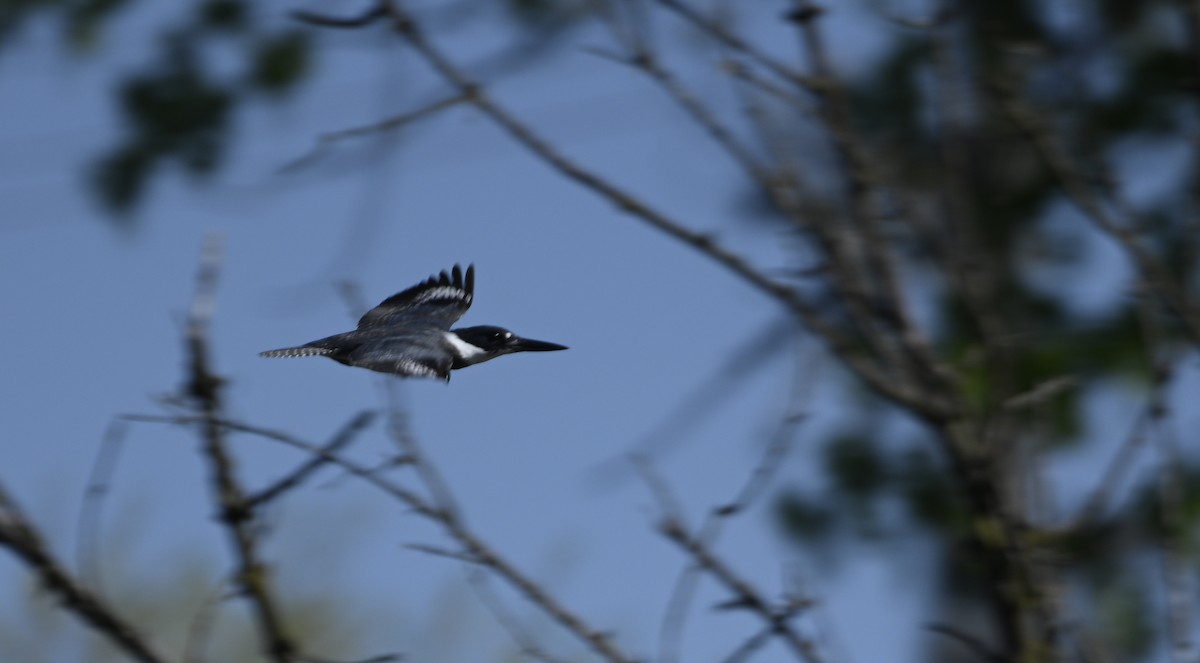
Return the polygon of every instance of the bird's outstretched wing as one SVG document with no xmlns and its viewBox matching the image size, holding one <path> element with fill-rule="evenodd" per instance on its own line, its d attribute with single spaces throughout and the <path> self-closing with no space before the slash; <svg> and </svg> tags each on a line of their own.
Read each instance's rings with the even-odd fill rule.
<svg viewBox="0 0 1200 663">
<path fill-rule="evenodd" d="M 422 326 L 448 330 L 469 308 L 473 300 L 474 282 L 474 265 L 469 265 L 464 273 L 457 263 L 449 272 L 445 271 L 388 298 L 362 316 L 358 324 L 358 330 L 382 326 Z"/>
<path fill-rule="evenodd" d="M 429 345 L 429 339 L 420 337 L 397 336 L 380 339 L 362 345 L 348 352 L 344 359 L 344 363 L 380 372 L 409 377 L 433 377 L 449 381 L 453 358 L 448 352 L 441 351 L 440 344 Z"/>
</svg>

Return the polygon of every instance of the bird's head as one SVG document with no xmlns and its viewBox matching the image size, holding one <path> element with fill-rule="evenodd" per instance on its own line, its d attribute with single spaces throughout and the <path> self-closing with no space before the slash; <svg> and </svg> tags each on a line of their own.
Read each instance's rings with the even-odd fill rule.
<svg viewBox="0 0 1200 663">
<path fill-rule="evenodd" d="M 459 355 L 454 367 L 458 368 L 483 362 L 496 357 L 517 352 L 539 352 L 565 350 L 567 346 L 548 342 L 522 338 L 508 330 L 494 326 L 476 326 L 456 329 L 449 332 L 465 345 L 454 344 Z"/>
</svg>

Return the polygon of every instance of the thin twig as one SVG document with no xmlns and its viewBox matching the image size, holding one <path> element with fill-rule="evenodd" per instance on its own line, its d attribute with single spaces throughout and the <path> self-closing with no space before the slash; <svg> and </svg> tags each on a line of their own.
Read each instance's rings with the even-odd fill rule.
<svg viewBox="0 0 1200 663">
<path fill-rule="evenodd" d="M 744 54 L 750 59 L 776 75 L 802 88 L 811 89 L 814 85 L 814 81 L 788 66 L 777 59 L 761 51 L 751 43 L 730 31 L 722 22 L 705 17 L 697 10 L 681 0 L 656 0 L 660 5 L 674 12 L 691 23 L 705 34 L 714 38 L 725 45 Z"/>
<path fill-rule="evenodd" d="M 419 475 L 432 497 L 432 502 L 436 509 L 447 519 L 458 521 L 462 518 L 460 510 L 448 484 L 442 476 L 439 469 L 429 461 L 416 436 L 412 434 L 407 410 L 403 405 L 399 388 L 399 380 L 385 377 L 382 382 L 388 409 L 387 413 L 389 437 Z"/>
<path fill-rule="evenodd" d="M 729 518 L 744 512 L 765 490 L 771 479 L 781 466 L 795 434 L 795 428 L 806 418 L 803 410 L 807 407 L 818 373 L 813 368 L 817 358 L 815 353 L 811 353 L 807 361 L 795 360 L 787 407 L 761 459 L 730 502 L 712 509 L 701 524 L 697 538 L 709 549 L 715 544 Z M 663 663 L 674 663 L 678 658 L 678 651 L 688 607 L 694 595 L 702 567 L 692 565 L 684 569 L 674 585 L 660 626 L 659 645 L 659 660 Z M 668 506 L 673 503 L 670 490 L 659 480 L 658 485 L 650 484 L 663 508 L 679 511 L 677 507 Z M 648 480 L 655 476 L 648 463 L 643 460 L 642 474 Z M 667 510 L 668 519 L 673 517 Z M 676 522 L 684 522 L 676 517 Z"/>
<path fill-rule="evenodd" d="M 302 10 L 295 10 L 291 12 L 292 18 L 311 25 L 323 27 L 350 29 L 365 27 L 387 16 L 386 10 L 381 6 L 376 6 L 370 8 L 359 16 L 346 18 L 339 18 Z"/>
<path fill-rule="evenodd" d="M 285 433 L 225 419 L 190 416 L 168 416 L 124 415 L 127 419 L 136 421 L 191 425 L 208 422 L 219 428 L 244 432 L 285 444 L 312 454 L 317 454 L 398 500 L 415 513 L 438 523 L 462 548 L 462 552 L 449 554 L 454 559 L 479 564 L 489 568 L 571 633 L 583 641 L 605 660 L 614 663 L 633 663 L 635 659 L 621 652 L 610 640 L 607 634 L 596 630 L 562 605 L 543 588 L 525 575 L 465 526 L 452 512 L 447 512 L 420 495 L 389 480 L 373 469 L 359 464 L 336 453 L 325 451 L 318 445 L 312 444 Z M 427 552 L 435 552 L 425 547 L 419 547 Z M 441 549 L 434 554 L 444 554 Z"/>
<path fill-rule="evenodd" d="M 934 350 L 931 342 L 913 319 L 903 295 L 903 286 L 891 245 L 886 239 L 874 193 L 879 189 L 880 175 L 874 164 L 882 160 L 877 153 L 869 153 L 854 124 L 850 96 L 834 72 L 819 21 L 815 20 L 821 10 L 807 0 L 793 0 L 794 16 L 808 16 L 808 20 L 797 20 L 809 60 L 820 84 L 816 86 L 819 113 L 831 143 L 841 163 L 845 184 L 845 193 L 854 229 L 862 238 L 857 242 L 864 255 L 864 266 L 875 294 L 873 309 L 877 310 L 875 317 L 887 325 L 887 329 L 873 333 L 876 344 L 889 354 L 894 369 L 907 378 L 922 378 L 932 390 L 932 396 L 950 400 L 955 393 L 956 376 Z M 904 355 L 891 348 L 894 343 Z"/>
<path fill-rule="evenodd" d="M 1073 522 L 1071 527 L 1078 527 L 1098 523 L 1105 515 L 1105 511 L 1119 489 L 1126 474 L 1134 468 L 1134 461 L 1138 452 L 1144 447 L 1154 420 L 1154 413 L 1159 397 L 1157 393 L 1162 387 L 1154 386 L 1146 405 L 1136 418 L 1124 440 L 1097 481 Z"/>
<path fill-rule="evenodd" d="M 753 70 L 740 61 L 731 58 L 721 63 L 721 70 L 729 74 L 735 79 L 745 83 L 750 87 L 759 90 L 768 96 L 781 102 L 803 117 L 815 117 L 817 110 L 805 101 L 771 81 L 758 76 Z"/>
<path fill-rule="evenodd" d="M 812 663 L 820 663 L 824 660 L 811 641 L 799 634 L 790 623 L 790 619 L 807 606 L 800 605 L 796 606 L 776 607 L 768 601 L 750 584 L 721 559 L 715 555 L 698 538 L 690 536 L 678 523 L 665 519 L 660 526 L 660 531 L 670 540 L 686 551 L 699 566 L 708 572 L 734 595 L 733 604 L 750 611 L 771 625 L 775 634 L 802 660 Z"/>
<path fill-rule="evenodd" d="M 268 487 L 246 498 L 246 506 L 250 509 L 255 509 L 279 497 L 289 490 L 294 489 L 329 461 L 328 454 L 337 452 L 347 445 L 374 420 L 375 412 L 367 410 L 359 413 L 338 432 L 329 443 L 321 447 L 322 454 L 315 454 L 307 461 Z"/>
<path fill-rule="evenodd" d="M 447 98 L 441 99 L 410 112 L 402 113 L 372 124 L 326 133 L 318 136 L 316 142 L 309 151 L 280 168 L 279 173 L 284 174 L 295 172 L 315 162 L 332 146 L 348 139 L 393 131 L 414 122 L 436 114 L 468 100 L 466 95 L 459 94 Z"/>
<path fill-rule="evenodd" d="M 397 2 L 385 2 L 395 29 L 445 80 L 467 96 L 472 104 L 538 157 L 567 177 L 590 189 L 626 212 L 702 253 L 786 306 L 800 317 L 811 331 L 820 337 L 841 360 L 874 391 L 929 420 L 942 420 L 949 415 L 946 404 L 928 394 L 911 389 L 883 371 L 876 363 L 859 351 L 855 344 L 819 313 L 818 309 L 792 286 L 773 280 L 742 257 L 715 242 L 709 235 L 694 231 L 566 157 L 482 90 L 479 84 L 470 78 L 425 37 L 415 18 Z"/>
<path fill-rule="evenodd" d="M 930 624 L 925 627 L 931 632 L 944 636 L 962 645 L 985 662 L 990 663 L 1008 663 L 1011 659 L 992 650 L 988 645 L 978 638 L 946 624 Z"/>
<path fill-rule="evenodd" d="M 221 603 L 230 597 L 226 581 L 222 581 L 211 590 L 201 603 L 191 621 L 187 633 L 183 649 L 183 663 L 204 663 L 208 641 L 211 637 L 218 609 Z"/>
<path fill-rule="evenodd" d="M 774 634 L 774 626 L 769 626 L 760 630 L 745 641 L 726 657 L 722 659 L 722 663 L 742 663 L 748 660 L 756 653 L 762 649 L 771 639 Z"/>
<path fill-rule="evenodd" d="M 77 563 L 81 581 L 87 584 L 99 596 L 105 596 L 103 579 L 99 561 L 103 504 L 111 486 L 111 480 L 119 458 L 122 445 L 128 432 L 128 423 L 118 418 L 110 424 L 103 438 L 83 497 L 77 529 Z"/>
<path fill-rule="evenodd" d="M 391 425 L 388 429 L 395 442 L 411 461 L 426 488 L 433 496 L 433 506 L 421 512 L 439 523 L 447 533 L 459 543 L 468 559 L 491 569 L 567 630 L 578 637 L 597 654 L 614 663 L 632 663 L 633 659 L 622 652 L 610 640 L 608 635 L 593 628 L 551 596 L 543 587 L 520 572 L 476 535 L 466 526 L 453 495 L 438 469 L 424 453 L 407 424 L 407 414 L 400 405 L 394 385 L 389 382 L 387 386 Z M 419 505 L 426 505 L 422 499 Z"/>
<path fill-rule="evenodd" d="M 225 419 L 207 419 L 197 416 L 169 416 L 128 414 L 123 418 L 133 421 L 152 423 L 162 423 L 187 426 L 209 421 L 214 425 L 230 430 L 242 432 L 278 442 L 322 458 L 405 503 L 422 515 L 430 516 L 424 511 L 433 509 L 420 496 L 385 479 L 376 468 L 366 466 L 323 449 L 320 445 L 316 445 L 282 432 Z M 394 463 L 388 463 L 384 467 L 392 467 Z"/>
<path fill-rule="evenodd" d="M 511 612 L 490 585 L 488 575 L 477 569 L 466 569 L 467 580 L 479 599 L 520 649 L 520 653 L 531 659 L 545 663 L 562 663 L 563 659 L 554 656 L 544 650 Z"/>
</svg>

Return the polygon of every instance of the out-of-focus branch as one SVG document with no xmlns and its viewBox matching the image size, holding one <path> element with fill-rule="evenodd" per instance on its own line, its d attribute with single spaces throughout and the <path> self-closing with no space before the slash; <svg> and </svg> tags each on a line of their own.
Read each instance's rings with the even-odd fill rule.
<svg viewBox="0 0 1200 663">
<path fill-rule="evenodd" d="M 958 55 L 960 44 L 954 43 L 958 0 L 941 0 L 937 13 L 927 29 L 931 43 L 931 61 L 935 78 L 935 105 L 938 115 L 942 186 L 939 190 L 941 208 L 936 227 L 927 229 L 927 235 L 940 254 L 940 261 L 968 315 L 973 319 L 999 398 L 1003 399 L 1020 387 L 1014 385 L 1011 334 L 999 301 L 995 275 L 1003 272 L 994 255 L 984 249 L 976 230 L 979 222 L 970 197 L 974 186 L 971 180 L 972 156 L 965 113 L 974 100 L 969 98 L 963 70 L 965 64 Z"/>
<path fill-rule="evenodd" d="M 734 599 L 722 605 L 726 607 L 748 609 L 767 622 L 767 633 L 780 637 L 799 659 L 814 663 L 825 661 L 815 645 L 796 631 L 789 621 L 812 605 L 808 600 L 789 600 L 778 606 L 771 604 L 727 564 L 710 551 L 727 519 L 744 511 L 762 493 L 790 446 L 795 427 L 804 420 L 803 408 L 807 405 L 813 370 L 798 360 L 787 411 L 760 462 L 752 471 L 731 501 L 716 507 L 710 512 L 695 535 L 689 534 L 683 511 L 666 482 L 659 476 L 647 458 L 635 458 L 635 463 L 663 514 L 658 528 L 665 536 L 688 552 L 697 570 L 711 575 L 734 594 Z M 673 594 L 660 637 L 660 659 L 669 663 L 677 658 L 676 643 L 684 614 L 696 575 L 689 568 L 681 577 Z M 758 636 L 753 636 L 732 657 L 736 661 L 759 648 Z"/>
<path fill-rule="evenodd" d="M 521 572 L 468 528 L 449 488 L 438 469 L 423 452 L 416 438 L 407 428 L 407 415 L 400 407 L 393 394 L 389 394 L 392 408 L 390 432 L 394 440 L 410 460 L 426 488 L 434 497 L 435 503 L 431 505 L 421 498 L 414 506 L 425 507 L 419 511 L 434 520 L 460 545 L 466 557 L 493 571 L 549 616 L 582 641 L 605 660 L 615 663 L 633 663 L 634 659 L 617 648 L 606 633 L 596 630 L 550 595 L 547 590 Z"/>
<path fill-rule="evenodd" d="M 233 420 L 218 418 L 208 419 L 215 425 L 228 430 L 241 432 L 278 442 L 320 458 L 346 471 L 407 504 L 420 515 L 429 516 L 424 510 L 431 509 L 420 496 L 384 478 L 376 469 L 360 464 L 328 450 L 319 445 L 313 444 L 283 432 L 256 426 Z M 192 416 L 168 416 L 131 414 L 124 417 L 129 420 L 152 423 L 163 423 L 186 426 L 200 423 L 206 420 L 202 417 Z M 393 466 L 397 463 L 391 462 L 388 466 Z"/>
<path fill-rule="evenodd" d="M 987 663 L 1009 663 L 1011 659 L 992 650 L 985 642 L 974 636 L 946 624 L 931 624 L 926 627 L 930 632 L 939 634 L 962 645 L 975 655 L 978 659 Z"/>
<path fill-rule="evenodd" d="M 720 21 L 706 17 L 697 10 L 681 0 L 657 0 L 658 4 L 679 15 L 695 26 L 703 33 L 715 39 L 726 46 L 745 55 L 751 60 L 759 64 L 769 71 L 799 87 L 810 89 L 819 84 L 775 58 L 763 52 L 749 42 L 734 33 Z"/>
<path fill-rule="evenodd" d="M 187 633 L 183 649 L 183 663 L 202 663 L 206 660 L 205 651 L 212 634 L 215 620 L 220 604 L 227 598 L 228 590 L 227 583 L 221 582 L 210 590 L 192 618 Z"/>
<path fill-rule="evenodd" d="M 796 207 L 786 200 L 786 190 L 781 190 L 778 178 L 751 153 L 750 149 L 742 144 L 731 128 L 724 124 L 717 115 L 660 63 L 656 55 L 641 44 L 636 44 L 635 52 L 628 57 L 597 51 L 592 52 L 608 60 L 628 66 L 647 75 L 666 91 L 677 104 L 699 125 L 739 164 L 754 183 L 760 185 L 774 198 L 782 198 L 784 210 L 792 210 Z"/>
<path fill-rule="evenodd" d="M 1200 308 L 1189 297 L 1186 289 L 1174 280 L 1162 262 L 1144 247 L 1131 224 L 1132 219 L 1119 220 L 1112 215 L 1100 194 L 1096 192 L 1056 139 L 1043 117 L 1020 99 L 1007 81 L 991 81 L 992 88 L 1008 117 L 1035 151 L 1069 200 L 1097 227 L 1120 245 L 1149 289 L 1179 321 L 1194 344 L 1200 344 Z M 1107 198 L 1116 199 L 1116 192 L 1107 192 Z"/>
<path fill-rule="evenodd" d="M 1116 492 L 1119 490 L 1124 476 L 1135 467 L 1134 461 L 1137 454 L 1145 445 L 1151 427 L 1155 420 L 1155 413 L 1160 397 L 1160 390 L 1165 387 L 1165 382 L 1153 387 L 1147 404 L 1136 418 L 1130 430 L 1089 493 L 1070 527 L 1076 528 L 1099 522 L 1103 517 Z"/>
<path fill-rule="evenodd" d="M 792 18 L 799 26 L 808 58 L 818 84 L 812 88 L 818 101 L 818 114 L 840 162 L 854 233 L 862 238 L 854 244 L 862 246 L 864 271 L 870 277 L 865 285 L 873 291 L 877 309 L 884 309 L 875 316 L 886 328 L 872 334 L 886 350 L 891 343 L 899 347 L 892 352 L 895 367 L 902 375 L 927 382 L 937 396 L 949 400 L 955 392 L 956 376 L 934 350 L 929 340 L 909 313 L 892 247 L 885 234 L 875 195 L 881 187 L 879 170 L 873 166 L 879 156 L 867 152 L 865 144 L 855 129 L 849 94 L 833 69 L 818 18 L 822 11 L 807 0 L 793 0 Z"/>
<path fill-rule="evenodd" d="M 623 653 L 611 642 L 606 634 L 593 628 L 561 604 L 543 588 L 520 571 L 469 529 L 454 510 L 446 510 L 417 493 L 390 480 L 377 470 L 360 464 L 326 448 L 285 433 L 226 419 L 191 416 L 161 416 L 125 415 L 129 420 L 186 425 L 208 422 L 221 429 L 235 430 L 279 442 L 317 456 L 361 479 L 397 500 L 413 512 L 437 523 L 461 547 L 461 551 L 443 551 L 422 547 L 416 549 L 484 566 L 513 587 L 549 616 L 585 643 L 604 660 L 614 663 L 634 663 L 635 659 Z M 416 462 L 414 458 L 404 457 L 405 464 L 411 465 Z M 422 456 L 422 463 L 429 464 Z"/>
<path fill-rule="evenodd" d="M 660 523 L 659 530 L 670 540 L 687 552 L 697 565 L 713 577 L 734 595 L 734 599 L 726 605 L 745 609 L 757 615 L 771 626 L 774 634 L 780 638 L 799 659 L 811 663 L 820 663 L 824 660 L 812 642 L 803 636 L 790 624 L 790 620 L 809 606 L 802 602 L 777 606 L 769 602 L 747 581 L 738 574 L 696 537 L 690 536 L 680 522 L 667 518 Z"/>
<path fill-rule="evenodd" d="M 314 162 L 331 146 L 348 139 L 393 131 L 407 125 L 446 110 L 468 100 L 465 95 L 460 94 L 438 100 L 415 110 L 397 115 L 372 124 L 340 130 L 320 135 L 315 144 L 309 151 L 282 167 L 279 171 L 284 173 L 296 171 Z"/>
<path fill-rule="evenodd" d="M 467 580 L 481 602 L 492 614 L 495 619 L 507 632 L 520 649 L 520 653 L 530 659 L 544 663 L 563 663 L 562 659 L 556 657 L 545 651 L 517 620 L 516 616 L 510 613 L 502 600 L 491 586 L 488 575 L 478 569 L 466 569 Z"/>
<path fill-rule="evenodd" d="M 197 288 L 186 330 L 190 372 L 187 392 L 198 408 L 203 455 L 209 462 L 213 499 L 219 510 L 219 520 L 226 528 L 238 565 L 233 580 L 252 605 L 266 654 L 276 663 L 291 663 L 297 660 L 296 647 L 284 628 L 281 614 L 274 596 L 268 569 L 258 553 L 258 533 L 246 495 L 235 474 L 235 462 L 226 445 L 224 428 L 217 423 L 221 416 L 222 404 L 220 391 L 223 380 L 212 372 L 208 357 L 208 330 L 215 307 L 215 291 L 221 254 L 220 236 L 211 235 L 206 239 L 197 280 Z"/>
<path fill-rule="evenodd" d="M 110 483 L 128 427 L 127 421 L 115 420 L 110 425 L 103 438 L 83 497 L 77 530 L 77 564 L 81 580 L 99 596 L 104 596 L 104 585 L 98 559 L 99 554 L 102 506 L 110 488 Z"/>
<path fill-rule="evenodd" d="M 874 391 L 929 420 L 942 420 L 952 415 L 943 400 L 924 392 L 911 389 L 884 370 L 870 357 L 862 353 L 855 343 L 821 315 L 817 307 L 806 299 L 795 287 L 773 280 L 745 259 L 716 242 L 707 234 L 695 231 L 566 157 L 528 126 L 484 92 L 480 85 L 468 76 L 425 36 L 416 19 L 398 2 L 385 2 L 394 29 L 425 59 L 436 72 L 468 98 L 469 102 L 512 136 L 515 140 L 565 176 L 591 190 L 626 212 L 702 253 L 789 308 L 861 379 Z"/>
<path fill-rule="evenodd" d="M 741 644 L 732 652 L 726 657 L 722 659 L 722 663 L 741 663 L 748 660 L 768 643 L 774 634 L 774 626 L 769 626 L 756 633 Z"/>
<path fill-rule="evenodd" d="M 1178 358 L 1166 342 L 1160 320 L 1160 309 L 1151 305 L 1146 296 L 1138 300 L 1137 311 L 1144 342 L 1146 363 L 1155 387 L 1151 415 L 1159 453 L 1157 485 L 1163 535 L 1161 563 L 1166 606 L 1165 618 L 1171 657 L 1174 663 L 1197 663 L 1197 655 L 1194 628 L 1196 608 L 1194 598 L 1195 580 L 1190 559 L 1192 546 L 1189 535 L 1189 525 L 1184 504 L 1185 499 L 1183 481 L 1180 470 L 1183 463 L 1181 450 L 1170 426 L 1170 403 L 1167 390 L 1173 366 L 1178 365 Z"/>
<path fill-rule="evenodd" d="M 358 414 L 337 433 L 330 442 L 320 448 L 320 453 L 314 453 L 310 459 L 270 486 L 257 492 L 246 498 L 246 508 L 255 509 L 277 498 L 298 486 L 319 469 L 329 462 L 329 454 L 336 452 L 345 447 L 375 419 L 374 411 L 363 411 Z"/>
<path fill-rule="evenodd" d="M 697 531 L 696 538 L 710 549 L 720 536 L 724 525 L 731 518 L 746 511 L 764 492 L 775 474 L 782 466 L 799 426 L 808 417 L 806 412 L 818 374 L 815 368 L 817 358 L 814 352 L 807 357 L 798 356 L 794 365 L 791 387 L 784 413 L 758 464 L 750 473 L 731 501 L 713 508 L 706 516 Z M 702 569 L 697 566 L 690 566 L 682 571 L 672 591 L 660 630 L 659 659 L 662 663 L 672 663 L 678 659 L 678 643 L 681 637 L 689 604 L 694 594 Z M 647 460 L 641 459 L 639 468 L 660 504 L 678 522 L 683 523 L 681 509 L 673 505 L 673 498 L 663 482 L 655 476 Z"/>
<path fill-rule="evenodd" d="M 145 663 L 165 663 L 170 660 L 155 650 L 149 641 L 131 625 L 118 616 L 103 600 L 81 584 L 56 560 L 43 541 L 39 532 L 4 488 L 0 485 L 0 546 L 6 547 L 25 563 L 38 577 L 47 590 L 61 600 L 64 608 L 78 617 L 135 660 Z"/>
<path fill-rule="evenodd" d="M 340 18 L 297 9 L 291 13 L 293 18 L 302 22 L 323 27 L 334 28 L 343 28 L 347 29 L 364 27 L 386 17 L 387 13 L 383 6 L 378 5 L 370 8 L 359 16 L 346 18 Z"/>
<path fill-rule="evenodd" d="M 848 239 L 854 234 L 838 224 L 813 223 L 807 220 L 795 195 L 794 186 L 778 169 L 762 164 L 704 102 L 660 63 L 656 55 L 643 44 L 634 44 L 634 52 L 629 58 L 613 57 L 608 58 L 632 67 L 648 76 L 726 151 L 748 176 L 784 214 L 800 227 L 813 232 L 820 239 L 828 261 L 835 275 L 829 283 L 840 294 L 854 322 L 874 349 L 887 359 L 892 368 L 891 377 L 907 391 L 918 393 L 921 389 L 909 370 L 901 370 L 906 362 L 902 354 L 900 336 L 889 329 L 893 318 L 900 317 L 888 312 L 881 317 L 876 297 L 861 275 L 862 269 L 851 245 L 867 245 L 867 253 L 876 255 L 887 253 L 881 237 L 872 237 L 873 245 Z M 893 280 L 894 309 L 903 309 L 889 266 L 888 278 Z M 867 198 L 866 188 L 856 188 L 855 204 Z M 924 354 L 936 368 L 937 363 L 930 351 Z M 853 169 L 865 169 L 865 161 L 853 164 Z M 848 139 L 838 143 L 844 147 L 850 143 Z M 882 318 L 887 318 L 888 325 L 881 325 Z"/>
<path fill-rule="evenodd" d="M 738 162 L 781 210 L 820 239 L 826 257 L 836 276 L 831 281 L 865 340 L 886 359 L 884 370 L 903 392 L 924 394 L 923 400 L 947 405 L 952 400 L 954 375 L 932 349 L 923 332 L 912 322 L 901 294 L 901 283 L 872 200 L 877 178 L 852 127 L 847 97 L 830 68 L 814 21 L 803 21 L 810 54 L 817 75 L 803 87 L 817 95 L 818 115 L 841 161 L 851 218 L 848 223 L 825 224 L 805 222 L 789 182 L 772 169 L 760 164 L 706 105 L 673 76 L 643 47 L 627 61 L 651 77 Z M 708 37 L 745 53 L 745 44 L 718 22 L 705 20 L 695 10 L 676 0 L 662 0 L 661 4 L 698 26 Z M 761 56 L 753 60 L 770 68 Z"/>
</svg>

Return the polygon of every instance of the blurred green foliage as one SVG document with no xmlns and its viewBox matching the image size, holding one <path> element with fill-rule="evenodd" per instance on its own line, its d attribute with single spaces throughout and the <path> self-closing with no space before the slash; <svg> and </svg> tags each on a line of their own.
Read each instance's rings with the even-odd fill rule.
<svg viewBox="0 0 1200 663">
<path fill-rule="evenodd" d="M 925 287 L 916 294 L 936 312 L 935 346 L 960 374 L 965 397 L 982 421 L 1008 407 L 1004 398 L 1066 376 L 1076 382 L 1024 411 L 1026 435 L 1005 441 L 1002 461 L 1030 474 L 1067 453 L 1085 453 L 1099 432 L 1084 418 L 1087 399 L 1113 383 L 1129 388 L 1130 398 L 1142 398 L 1151 382 L 1145 331 L 1132 293 L 1114 293 L 1099 311 L 1079 312 L 1071 299 L 1103 265 L 1087 265 L 1087 223 L 1047 224 L 1049 217 L 1077 219 L 1054 178 L 1004 111 L 996 86 L 1002 82 L 1053 120 L 1053 129 L 1091 182 L 1108 183 L 1118 176 L 1102 165 L 1114 161 L 1118 171 L 1130 171 L 1133 154 L 1163 143 L 1194 144 L 1200 84 L 1194 41 L 1178 3 L 1103 1 L 1084 4 L 1064 17 L 1035 1 L 959 3 L 928 30 L 896 26 L 887 54 L 850 85 L 855 127 L 893 167 L 886 175 L 913 199 L 951 195 L 962 205 L 955 219 L 984 250 L 987 264 L 969 266 L 985 274 L 996 294 L 997 316 L 1012 334 L 1002 357 L 983 357 L 978 317 L 949 288 Z M 309 31 L 265 19 L 259 7 L 245 0 L 195 1 L 155 36 L 160 54 L 144 67 L 126 73 L 111 86 L 127 127 L 120 142 L 96 160 L 90 181 L 97 196 L 119 217 L 136 209 L 153 180 L 172 164 L 201 179 L 219 170 L 236 136 L 238 112 L 249 104 L 280 101 L 303 84 L 319 64 L 320 46 Z M 777 521 L 803 548 L 829 551 L 857 543 L 887 555 L 894 535 L 921 537 L 938 545 L 943 598 L 982 597 L 990 571 L 972 550 L 970 532 L 979 527 L 962 496 L 961 479 L 925 436 L 899 432 L 898 419 L 868 395 L 856 394 L 857 417 L 821 442 L 822 486 L 787 489 L 777 503 Z M 1160 554 L 1168 537 L 1186 542 L 1193 562 L 1200 514 L 1200 470 L 1186 454 L 1178 469 L 1180 507 L 1175 522 L 1164 516 L 1156 477 L 1140 477 L 1098 520 L 1073 527 L 1069 517 L 1035 513 L 1027 545 L 1054 559 L 1072 581 L 1072 598 L 1092 611 L 1091 633 L 1125 661 L 1148 656 L 1161 641 L 1144 568 L 1146 557 Z M 1182 283 L 1200 280 L 1193 245 L 1200 178 L 1193 160 L 1180 172 L 1154 173 L 1166 182 L 1135 203 L 1147 245 Z M 0 4 L 0 45 L 37 14 L 51 15 L 61 22 L 65 42 L 75 49 L 99 48 L 108 21 L 139 3 L 128 0 L 11 0 Z M 506 0 L 505 15 L 539 40 L 563 3 L 556 0 Z M 905 237 L 913 273 L 939 255 L 941 236 Z M 233 50 L 240 67 L 219 75 L 207 55 L 212 47 Z M 939 88 L 938 48 L 958 65 L 948 75 L 952 91 Z M 758 217 L 780 217 L 757 189 L 746 196 Z M 958 123 L 947 124 L 940 93 L 957 96 Z M 961 170 L 950 172 L 942 155 L 949 145 L 963 150 Z M 838 214 L 838 204 L 818 199 L 806 201 L 815 216 Z M 480 5 L 467 2 L 455 9 L 453 18 L 471 17 Z M 1168 317 L 1162 321 L 1168 343 L 1178 342 Z M 550 52 L 531 46 L 520 57 L 542 58 Z M 1036 279 L 1048 266 L 1057 277 Z"/>
<path fill-rule="evenodd" d="M 937 311 L 934 342 L 959 373 L 964 394 L 985 427 L 1007 408 L 1006 398 L 1067 376 L 1074 382 L 1023 411 L 1021 431 L 992 441 L 1016 492 L 1040 478 L 1043 467 L 1070 453 L 1113 454 L 1090 445 L 1105 431 L 1085 419 L 1085 404 L 1101 389 L 1119 384 L 1133 402 L 1144 401 L 1152 385 L 1151 356 L 1186 343 L 1169 316 L 1158 316 L 1162 345 L 1150 348 L 1135 292 L 1111 292 L 1100 307 L 1081 311 L 1071 298 L 1108 266 L 1087 260 L 1097 232 L 1066 202 L 1060 185 L 1008 116 L 998 91 L 1004 84 L 1052 121 L 1052 129 L 1092 184 L 1129 189 L 1118 177 L 1146 177 L 1129 166 L 1159 145 L 1194 143 L 1200 75 L 1195 34 L 1182 27 L 1190 20 L 1181 5 L 1161 1 L 1084 3 L 1075 11 L 1056 12 L 1040 2 L 949 3 L 954 8 L 923 29 L 896 25 L 888 53 L 850 84 L 855 123 L 866 143 L 885 158 L 888 181 L 914 200 L 956 198 L 961 214 L 952 217 L 983 249 L 986 263 L 969 266 L 986 277 L 996 294 L 994 314 L 1012 336 L 1001 356 L 984 356 L 978 320 L 952 288 L 925 288 L 913 294 Z M 860 546 L 887 556 L 895 542 L 877 538 L 880 513 L 900 513 L 908 520 L 890 525 L 904 537 L 920 531 L 940 548 L 947 580 L 940 589 L 946 604 L 967 597 L 984 603 L 989 571 L 970 548 L 971 515 L 961 496 L 960 468 L 950 467 L 930 440 L 895 426 L 904 416 L 880 416 L 877 404 L 820 442 L 825 469 L 823 489 L 789 489 L 778 502 L 779 523 L 805 550 Z M 1045 511 L 1035 497 L 1028 507 L 1030 548 L 1050 558 L 1072 583 L 1064 592 L 1094 620 L 1083 629 L 1122 661 L 1150 657 L 1166 638 L 1154 593 L 1160 577 L 1146 572 L 1171 537 L 1185 544 L 1193 572 L 1200 515 L 1200 472 L 1190 451 L 1177 459 L 1180 506 L 1172 523 L 1163 512 L 1158 474 L 1139 474 L 1131 487 L 1103 486 L 1115 495 L 1097 521 L 1074 525 L 1073 512 L 1101 477 L 1079 477 L 1065 513 Z M 1154 173 L 1164 182 L 1132 203 L 1145 243 L 1182 284 L 1200 281 L 1196 258 L 1197 164 L 1192 158 L 1183 170 Z M 939 254 L 941 237 L 916 235 L 906 259 L 918 274 Z M 946 148 L 961 149 L 960 170 L 947 172 Z"/>
<path fill-rule="evenodd" d="M 302 85 L 316 68 L 320 52 L 311 28 L 287 21 L 277 5 L 270 8 L 247 0 L 193 0 L 169 6 L 156 35 L 150 32 L 139 38 L 157 40 L 159 53 L 145 65 L 120 75 L 111 86 L 125 122 L 125 131 L 118 143 L 96 158 L 88 172 L 89 187 L 115 221 L 130 221 L 154 180 L 177 166 L 200 182 L 219 171 L 237 134 L 239 111 L 253 104 L 280 102 Z M 108 25 L 122 13 L 153 6 L 144 0 L 10 0 L 0 3 L 0 49 L 9 44 L 22 27 L 34 20 L 49 20 L 60 24 L 65 43 L 75 52 L 85 53 L 108 46 L 104 39 Z M 506 0 L 502 7 L 519 31 L 528 31 L 530 39 L 508 63 L 530 62 L 545 54 L 545 46 L 554 43 L 553 36 L 582 16 L 563 0 Z M 441 9 L 452 13 L 456 22 L 489 16 L 487 2 L 469 0 Z M 212 52 L 233 53 L 239 65 L 233 72 L 218 66 Z"/>
</svg>

